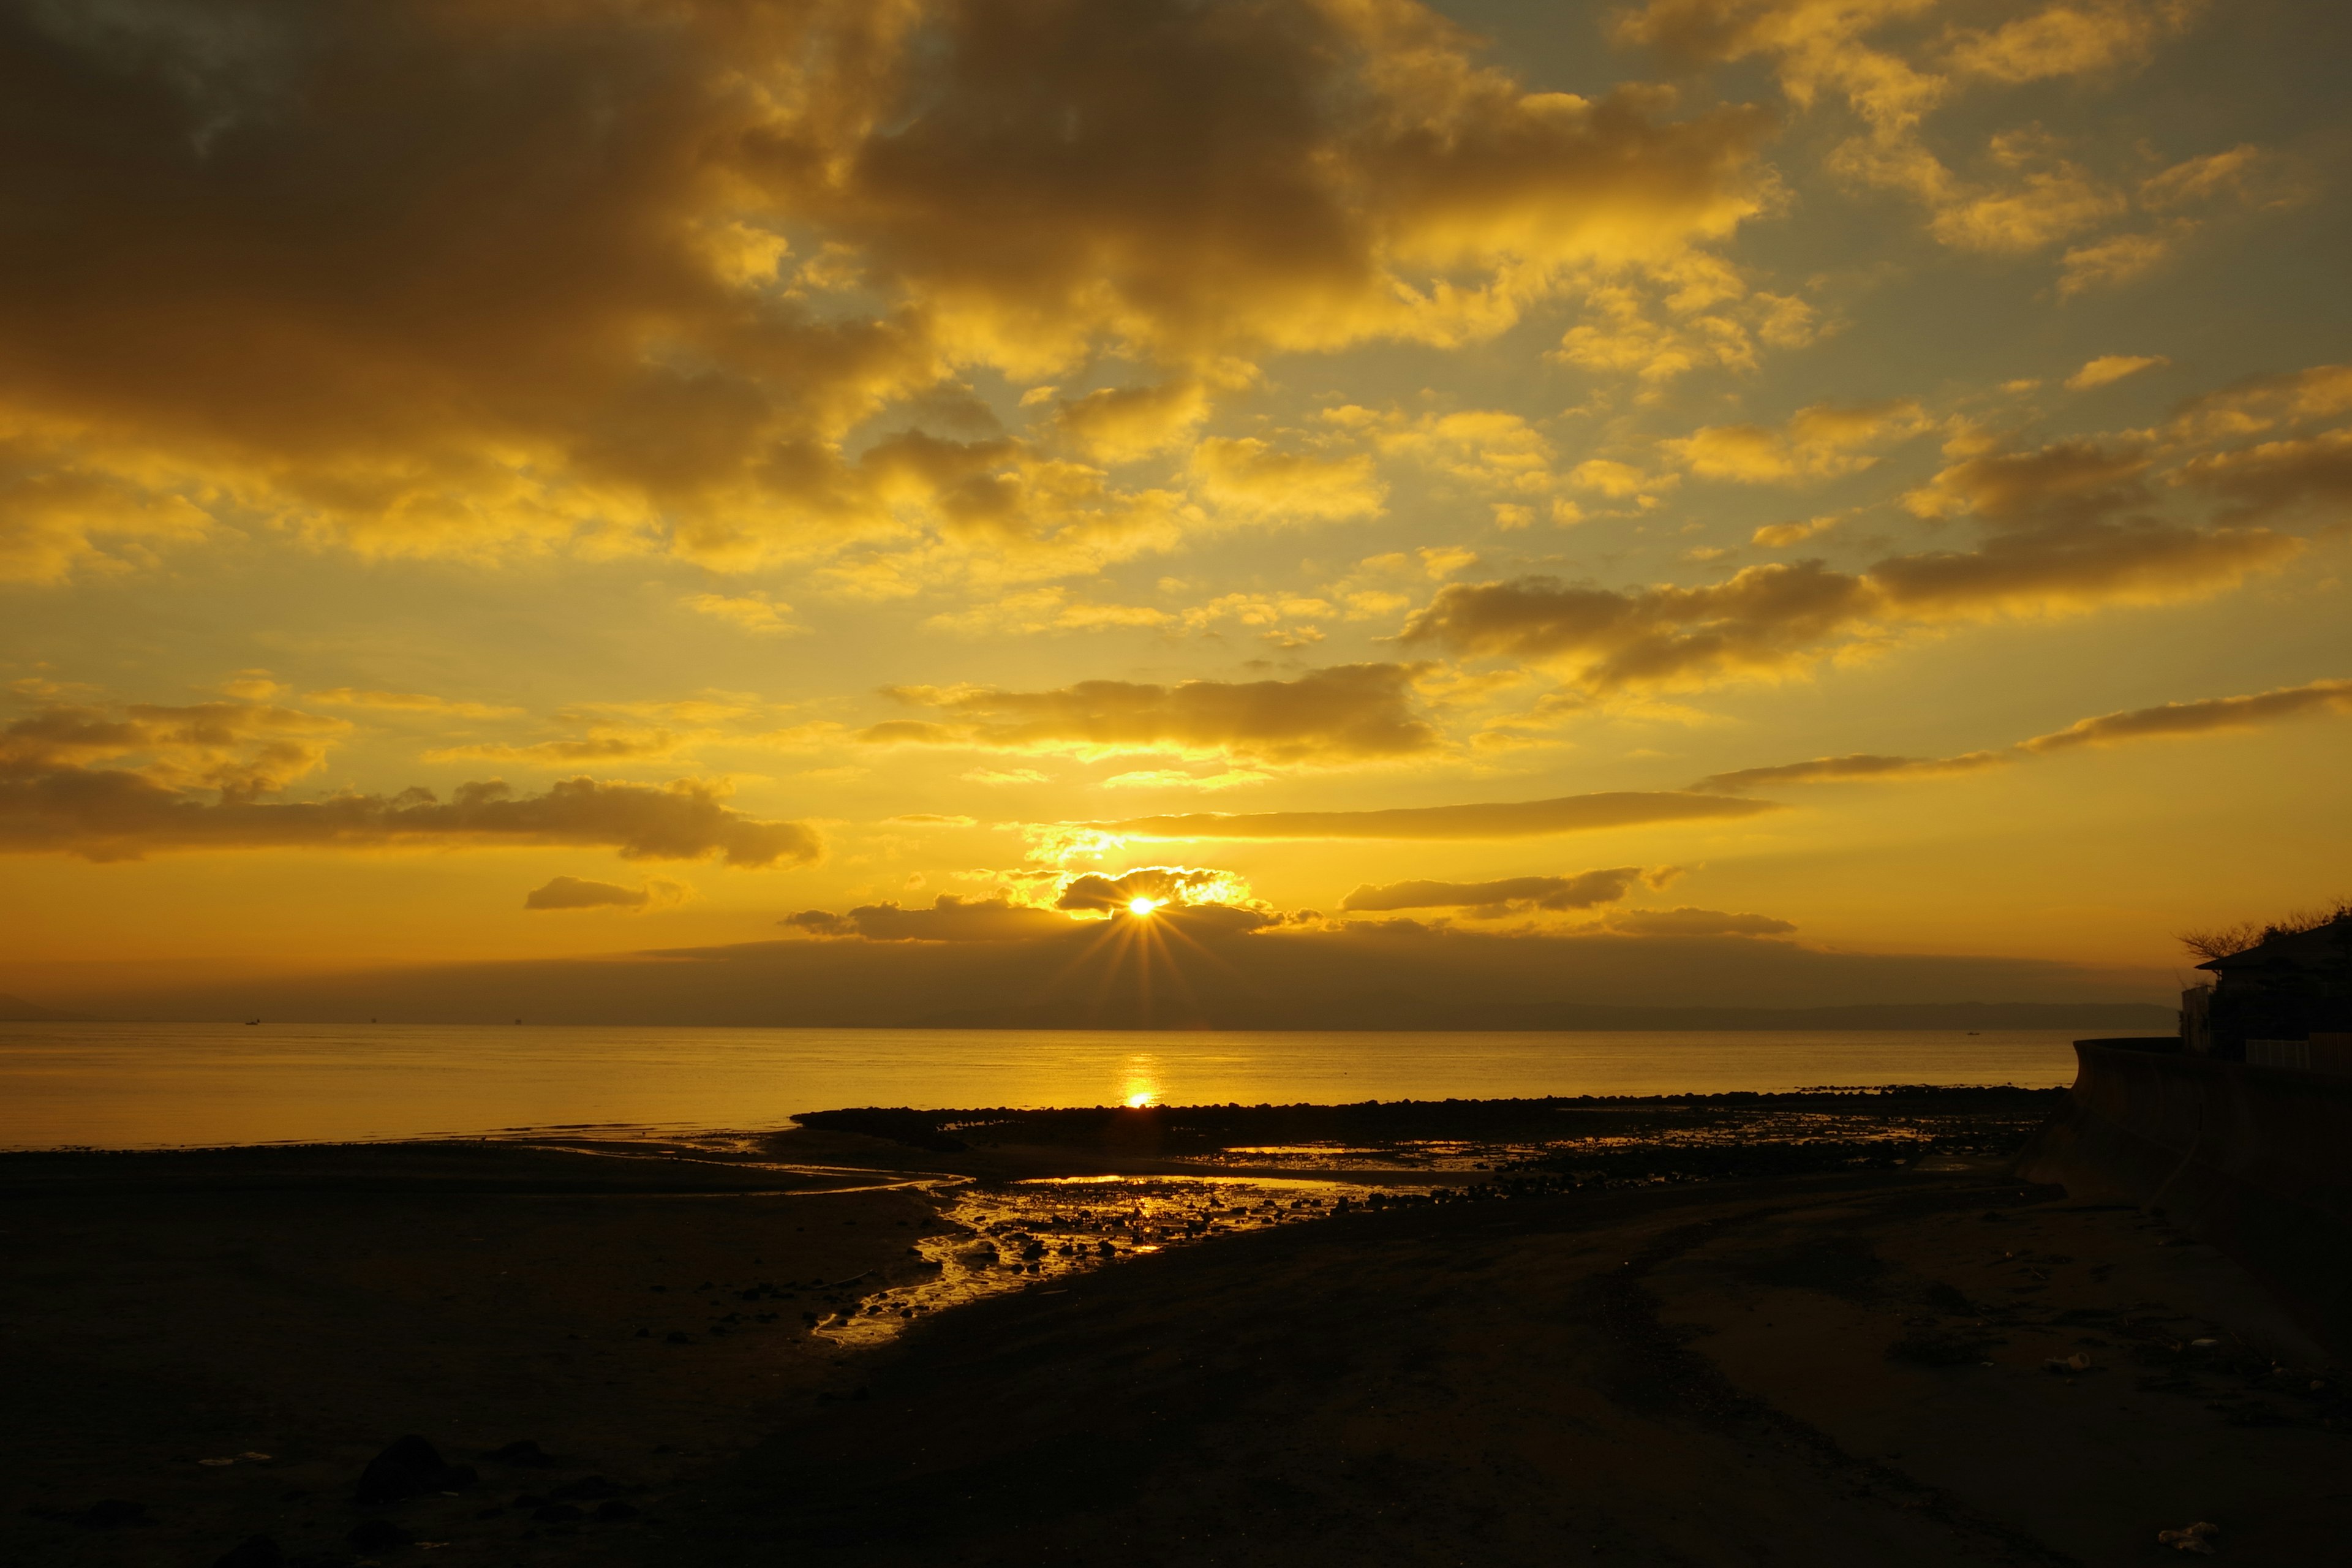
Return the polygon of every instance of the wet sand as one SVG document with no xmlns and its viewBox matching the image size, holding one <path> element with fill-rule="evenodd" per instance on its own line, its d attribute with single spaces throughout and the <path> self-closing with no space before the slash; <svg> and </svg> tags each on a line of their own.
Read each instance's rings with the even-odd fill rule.
<svg viewBox="0 0 2352 1568">
<path fill-rule="evenodd" d="M 835 1130 L 730 1141 L 560 1150 L 472 1145 L 131 1156 L 13 1156 L 0 1162 L 0 1223 L 13 1260 L 0 1304 L 0 1377 L 38 1417 L 7 1428 L 0 1561 L 199 1565 L 258 1532 L 299 1562 L 1004 1563 L 2146 1562 L 2158 1531 L 2211 1521 L 2216 1554 L 2249 1563 L 2332 1561 L 2351 1493 L 2352 1411 L 2335 1373 L 2232 1265 L 2135 1211 L 2019 1185 L 1954 1127 L 1942 1152 L 1822 1173 L 1676 1182 L 1591 1176 L 1611 1142 L 1563 1158 L 1439 1138 L 1377 1151 L 1331 1185 L 1425 1201 L 1318 1205 L 1193 1178 L 1311 1180 L 1270 1141 L 1199 1150 L 1087 1148 L 1026 1129 L 950 1151 Z M 407 1431 L 481 1473 L 457 1495 L 360 1509 L 350 1489 L 372 1453 Z M 1075 1184 L 1024 1186 L 1113 1163 L 1181 1181 L 1156 1212 L 1127 1192 L 1070 1209 Z M 990 1300 L 899 1316 L 985 1238 Z M 348 1531 L 373 1517 L 439 1546 L 354 1551 Z M 556 1458 L 542 1468 L 484 1457 L 527 1436 Z M 148 1524 L 90 1518 L 107 1499 L 136 1504 Z"/>
</svg>

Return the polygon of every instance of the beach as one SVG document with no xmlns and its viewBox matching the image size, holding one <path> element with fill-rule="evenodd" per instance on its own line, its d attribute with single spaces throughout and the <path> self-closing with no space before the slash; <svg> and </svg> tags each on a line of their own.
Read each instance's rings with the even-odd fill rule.
<svg viewBox="0 0 2352 1568">
<path fill-rule="evenodd" d="M 11 1427 L 0 1557 L 79 1565 L 210 1563 L 259 1535 L 289 1563 L 567 1563 L 1264 1562 L 2137 1562 L 2161 1530 L 2214 1521 L 2238 1561 L 2311 1562 L 2333 1542 L 2348 1407 L 2325 1359 L 2232 1264 L 2129 1206 L 2016 1181 L 2007 1153 L 2047 1109 L 2045 1092 L 1895 1094 L 903 1115 L 685 1139 L 548 1138 L 137 1153 L 22 1153 L 0 1159 L 10 1270 L 1 1374 L 45 1418 Z M 352 1500 L 369 1460 L 410 1433 L 474 1477 L 392 1503 Z"/>
</svg>

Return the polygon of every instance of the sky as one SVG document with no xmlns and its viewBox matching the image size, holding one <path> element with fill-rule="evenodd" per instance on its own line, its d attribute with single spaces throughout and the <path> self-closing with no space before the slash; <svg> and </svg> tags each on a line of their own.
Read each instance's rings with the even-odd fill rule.
<svg viewBox="0 0 2352 1568">
<path fill-rule="evenodd" d="M 394 0 L 357 8 L 204 0 L 16 0 L 0 30 L 0 988 L 81 1006 L 204 979 L 598 959 L 835 974 L 1001 1010 L 1091 984 L 1089 963 L 1173 984 L 1406 974 L 1420 1003 L 1548 996 L 1623 1004 L 2163 998 L 2183 980 L 2179 930 L 2274 915 L 2350 888 L 2352 311 L 2346 291 L 2349 13 L 2312 0 L 1654 0 L 1624 5 L 1339 0 Z"/>
</svg>

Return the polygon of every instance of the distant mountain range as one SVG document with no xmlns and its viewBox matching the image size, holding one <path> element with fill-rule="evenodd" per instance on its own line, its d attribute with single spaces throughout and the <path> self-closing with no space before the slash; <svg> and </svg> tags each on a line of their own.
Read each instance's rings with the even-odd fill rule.
<svg viewBox="0 0 2352 1568">
<path fill-rule="evenodd" d="M 74 1021 L 92 1021 L 87 1015 L 45 1008 L 11 994 L 0 994 L 0 1022 Z"/>
<path fill-rule="evenodd" d="M 1798 1007 L 1739 1006 L 1610 1006 L 1562 1003 L 1451 1004 L 1391 996 L 1367 999 L 1361 1007 L 1320 1001 L 1312 1016 L 1285 1016 L 1276 1008 L 1241 1009 L 1222 1017 L 1210 1013 L 1173 1018 L 1164 1003 L 1149 1026 L 1137 1019 L 1108 1020 L 1102 1012 L 1074 1019 L 1066 1006 L 1013 1006 L 961 1009 L 909 1019 L 901 1026 L 964 1028 L 1164 1027 L 1260 1029 L 1277 1028 L 1444 1031 L 1648 1031 L 2079 1029 L 2132 1035 L 2170 1034 L 2178 1028 L 2176 1012 L 2160 1005 L 2135 1003 L 2005 1003 L 1879 1004 Z"/>
</svg>

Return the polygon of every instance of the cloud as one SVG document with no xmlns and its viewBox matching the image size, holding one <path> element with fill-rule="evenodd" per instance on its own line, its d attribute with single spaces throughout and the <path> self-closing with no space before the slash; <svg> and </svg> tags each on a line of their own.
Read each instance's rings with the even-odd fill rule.
<svg viewBox="0 0 2352 1568">
<path fill-rule="evenodd" d="M 1876 609 L 1877 596 L 1868 581 L 1809 562 L 1747 567 L 1721 584 L 1696 589 L 1663 587 L 1625 592 L 1566 584 L 1549 576 L 1446 586 L 1408 620 L 1402 639 L 1409 645 L 1434 643 L 1460 654 L 1570 664 L 1596 689 L 1678 683 L 1737 673 L 1777 670 L 1794 662 L 1822 642 L 1863 623 Z"/>
<path fill-rule="evenodd" d="M 1783 348 L 1802 347 L 1821 332 L 1816 310 L 1800 298 L 1751 289 L 1727 267 L 1710 258 L 1692 257 L 1662 279 L 1663 299 L 1629 283 L 1606 284 L 1588 292 L 1581 321 L 1568 330 L 1549 358 L 1595 372 L 1634 377 L 1640 403 L 1655 402 L 1680 377 L 1701 367 L 1748 373 L 1759 368 L 1759 343 Z"/>
<path fill-rule="evenodd" d="M 2352 679 L 2324 679 L 2254 694 L 2172 703 L 2086 718 L 2063 730 L 2019 742 L 2019 749 L 2036 754 L 2135 740 L 2249 730 L 2284 719 L 2323 713 L 2352 713 Z"/>
<path fill-rule="evenodd" d="M 1990 158 L 2005 174 L 1990 187 L 1941 203 L 1928 225 L 1930 234 L 1952 248 L 1994 255 L 2023 256 L 2122 215 L 2129 207 L 2126 196 L 2072 163 L 2047 156 L 2036 139 L 2011 143 L 2008 138 L 1995 137 Z"/>
<path fill-rule="evenodd" d="M 1634 910 L 1611 912 L 1602 922 L 1609 931 L 1628 936 L 1684 938 L 1780 936 L 1794 932 L 1798 928 L 1790 921 L 1759 914 L 1729 912 L 1684 907 L 1671 910 Z"/>
<path fill-rule="evenodd" d="M 1091 873 L 1073 877 L 1063 885 L 1053 907 L 1063 910 L 1117 912 L 1126 911 L 1136 900 L 1146 900 L 1155 906 L 1177 908 L 1208 904 L 1238 906 L 1248 900 L 1248 885 L 1228 871 L 1181 867 L 1147 867 L 1132 869 L 1115 878 Z"/>
<path fill-rule="evenodd" d="M 2054 77 L 2093 74 L 2146 60 L 2158 38 L 2179 26 L 2193 6 L 2179 3 L 2135 4 L 2130 0 L 2089 0 L 2085 3 L 2057 4 L 2029 16 L 2016 17 L 1993 29 L 1960 29 L 1952 39 L 1948 58 L 1956 71 L 2018 84 Z"/>
<path fill-rule="evenodd" d="M 215 801 L 130 768 L 93 768 L 60 759 L 70 751 L 28 759 L 20 752 L 0 762 L 0 852 L 61 852 L 98 861 L 137 859 L 152 851 L 294 847 L 335 849 L 548 844 L 610 847 L 627 859 L 716 859 L 745 869 L 806 863 L 818 858 L 823 846 L 814 832 L 802 824 L 752 819 L 725 806 L 717 786 L 687 779 L 661 787 L 574 779 L 556 783 L 542 794 L 517 795 L 500 780 L 462 784 L 446 800 L 417 787 L 393 796 L 348 793 L 301 802 L 259 799 L 266 791 L 239 784 L 223 784 Z"/>
<path fill-rule="evenodd" d="M 559 875 L 526 895 L 523 907 L 530 910 L 565 910 L 600 909 L 621 909 L 635 912 L 669 907 L 684 900 L 692 891 L 684 884 L 653 878 L 638 888 Z"/>
<path fill-rule="evenodd" d="M 1695 790 L 1734 792 L 1788 784 L 1868 781 L 1938 776 L 1967 773 L 2004 764 L 2013 759 L 1997 752 L 1977 752 L 1944 758 L 1916 758 L 1862 753 L 1817 758 L 1797 763 L 1751 768 L 1710 775 L 1691 786 Z"/>
<path fill-rule="evenodd" d="M 329 742 L 351 732 L 349 721 L 264 702 L 218 701 L 183 706 L 135 703 L 111 707 L 47 704 L 0 729 L 0 780 L 37 778 L 86 770 L 91 763 L 124 763 L 106 773 L 169 791 L 215 789 L 226 799 L 247 800 L 275 792 L 324 766 Z"/>
<path fill-rule="evenodd" d="M 1842 406 L 1824 404 L 1801 409 L 1779 428 L 1748 425 L 1701 427 L 1686 438 L 1660 441 L 1660 449 L 1697 477 L 1748 483 L 1790 483 L 1836 477 L 1866 469 L 1878 460 L 1859 447 L 1910 438 L 1929 427 L 1918 404 L 1909 399 Z"/>
<path fill-rule="evenodd" d="M 1169 686 L 1097 679 L 1048 691 L 1019 692 L 983 688 L 901 688 L 890 695 L 941 713 L 945 721 L 892 721 L 868 727 L 857 738 L 870 743 L 940 745 L 1066 754 L 1088 759 L 1148 752 L 1256 759 L 1272 763 L 1328 764 L 1423 754 L 1438 749 L 1437 733 L 1412 711 L 1412 682 L 1423 665 L 1363 664 L 1318 668 L 1294 679 L 1244 682 L 1193 680 Z"/>
<path fill-rule="evenodd" d="M 444 698 L 425 694 L 337 688 L 310 692 L 307 700 L 314 703 L 445 717 L 494 719 L 517 716 L 521 709 Z"/>
<path fill-rule="evenodd" d="M 2104 746 L 2139 740 L 2254 730 L 2269 723 L 2311 715 L 2352 713 L 2352 679 L 2324 679 L 2260 693 L 2170 703 L 2087 718 L 2057 731 L 2024 740 L 2003 751 L 1979 751 L 1938 759 L 1858 753 L 1716 773 L 1691 785 L 1693 790 L 1734 793 L 1748 789 L 1796 784 L 1906 780 L 1978 772 L 2084 746 Z"/>
<path fill-rule="evenodd" d="M 1278 450 L 1256 437 L 1210 437 L 1193 449 L 1190 473 L 1195 492 L 1221 514 L 1256 521 L 1336 521 L 1380 515 L 1386 494 L 1369 457 L 1360 454 L 1336 458 Z"/>
<path fill-rule="evenodd" d="M 2167 433 L 2186 439 L 2240 437 L 2270 430 L 2281 425 L 2333 417 L 2352 408 L 2352 364 L 2325 364 L 2294 372 L 2250 376 L 2187 402 Z"/>
<path fill-rule="evenodd" d="M 788 620 L 793 606 L 759 593 L 729 596 L 710 592 L 686 597 L 681 603 L 698 613 L 727 621 L 751 633 L 775 636 L 803 634 L 807 629 Z"/>
<path fill-rule="evenodd" d="M 2176 233 L 2119 233 L 2064 251 L 2058 293 L 2061 299 L 2068 299 L 2092 289 L 2125 283 L 2153 269 L 2171 255 L 2177 241 Z"/>
<path fill-rule="evenodd" d="M 555 549 L 658 550 L 728 568 L 909 532 L 971 564 L 1002 552 L 971 541 L 974 515 L 1032 511 L 1022 538 L 1066 534 L 1056 512 L 1095 512 L 1095 543 L 1065 537 L 1057 561 L 1194 525 L 1179 506 L 1117 492 L 1072 500 L 1087 478 L 1015 443 L 988 460 L 1019 470 L 1009 500 L 998 472 L 950 478 L 850 457 L 852 436 L 904 416 L 945 432 L 975 428 L 968 371 L 1040 379 L 1103 354 L 1164 372 L 1162 406 L 1074 400 L 1054 437 L 1111 462 L 1183 438 L 1193 382 L 1246 376 L 1250 356 L 1390 340 L 1446 345 L 1493 335 L 1597 269 L 1666 267 L 1763 209 L 1769 114 L 1742 106 L 1678 115 L 1670 92 L 1633 84 L 1592 96 L 1536 90 L 1478 59 L 1470 36 L 1413 3 L 1054 5 L 631 4 L 247 7 L 225 0 L 170 7 L 34 7 L 0 31 L 0 56 L 19 107 L 0 161 L 9 206 L 45 214 L 12 243 L 0 353 L 0 574 L 41 582 L 205 536 L 234 513 L 381 555 L 497 556 Z M 1375 493 L 1350 472 L 1284 467 L 1246 444 L 1202 465 L 1221 504 L 1285 515 L 1361 515 Z"/>
<path fill-rule="evenodd" d="M 1160 816 L 1084 826 L 1090 830 L 1124 837 L 1176 840 L 1336 839 L 1449 840 L 1454 839 L 1505 839 L 1675 822 L 1736 819 L 1779 808 L 1771 803 L 1677 792 L 1612 792 L 1528 802 L 1393 808 L 1381 810 Z"/>
<path fill-rule="evenodd" d="M 2095 357 L 2085 363 L 2063 384 L 2070 390 L 2082 391 L 2106 385 L 2147 370 L 2168 365 L 2171 362 L 2164 356 L 2133 356 L 2110 354 Z"/>
<path fill-rule="evenodd" d="M 1618 15 L 1617 36 L 1695 64 L 1761 58 L 1770 63 L 1790 104 L 1801 112 L 1814 112 L 1827 100 L 1841 100 L 1852 116 L 1851 130 L 1823 160 L 1830 173 L 1853 184 L 1902 193 L 1926 208 L 1927 232 L 1942 245 L 1983 254 L 2024 256 L 2122 216 L 2133 203 L 2124 185 L 2059 156 L 2060 142 L 2034 123 L 1990 134 L 1973 170 L 1963 174 L 1932 150 L 1922 131 L 1929 116 L 1984 83 L 2006 86 L 2053 79 L 2106 77 L 2147 59 L 2157 43 L 2180 30 L 2199 8 L 2196 0 L 2070 0 L 1986 27 L 1949 26 L 1929 32 L 1915 26 L 1937 0 L 1652 0 Z M 2146 270 L 2169 242 L 2153 236 L 2096 241 L 2068 252 L 2060 296 Z M 2164 205 L 2167 185 L 2141 183 L 2141 200 L 2152 208 Z"/>
<path fill-rule="evenodd" d="M 2148 450 L 2069 440 L 2028 451 L 1993 451 L 1960 458 L 1905 496 L 1905 506 L 1923 519 L 1972 518 L 1988 535 L 1976 550 L 1937 550 L 1885 557 L 1857 574 L 1814 561 L 1755 564 L 1714 585 L 1612 590 L 1540 576 L 1445 586 L 1408 619 L 1400 639 L 1408 646 L 1433 644 L 1458 654 L 1549 663 L 1595 692 L 1642 687 L 1696 687 L 1730 678 L 1779 676 L 1833 649 L 1937 622 L 2085 612 L 2107 605 L 2171 602 L 2210 595 L 2292 558 L 2303 542 L 2260 527 L 2196 527 L 2154 518 Z"/>
<path fill-rule="evenodd" d="M 2191 459 L 2179 472 L 2180 482 L 2208 489 L 2233 502 L 2236 516 L 2258 517 L 2313 500 L 2336 508 L 2352 499 L 2352 429 L 2336 429 L 2309 437 L 2263 443 L 2237 451 L 2204 455 Z"/>
<path fill-rule="evenodd" d="M 930 908 L 905 909 L 894 902 L 856 907 L 844 916 L 811 910 L 786 918 L 779 923 L 819 936 L 853 936 L 875 942 L 995 942 L 1033 939 L 1066 930 L 1071 922 L 1064 916 L 1012 902 L 1006 898 L 968 900 L 952 894 L 940 894 Z"/>
<path fill-rule="evenodd" d="M 1758 527 L 1751 535 L 1751 542 L 1768 548 L 1789 548 L 1826 532 L 1841 520 L 1832 515 L 1803 521 Z"/>
<path fill-rule="evenodd" d="M 1109 464 L 1128 463 L 1187 443 L 1212 411 L 1208 389 L 1201 381 L 1187 378 L 1157 385 L 1128 386 L 1100 390 L 1075 399 L 1057 400 L 1047 431 L 1052 438 L 1071 445 L 1090 461 Z"/>
<path fill-rule="evenodd" d="M 1516 908 L 1549 910 L 1584 910 L 1622 900 L 1638 882 L 1658 889 L 1673 879 L 1680 868 L 1669 867 L 1645 871 L 1640 867 L 1621 867 L 1567 875 L 1528 876 L 1475 883 L 1458 883 L 1422 880 L 1358 887 L 1345 897 L 1340 909 L 1349 912 L 1441 908 L 1491 910 Z"/>
<path fill-rule="evenodd" d="M 1211 792 L 1266 783 L 1276 775 L 1254 768 L 1229 768 L 1210 773 L 1192 773 L 1171 769 L 1138 770 L 1124 772 L 1097 780 L 1095 787 L 1108 789 L 1144 788 L 1181 788 Z"/>
<path fill-rule="evenodd" d="M 627 732 L 605 730 L 584 736 L 520 745 L 505 743 L 470 743 L 426 752 L 423 760 L 435 763 L 471 760 L 504 761 L 539 767 L 565 768 L 590 762 L 627 762 L 657 760 L 676 755 L 688 742 L 669 731 Z"/>
</svg>

